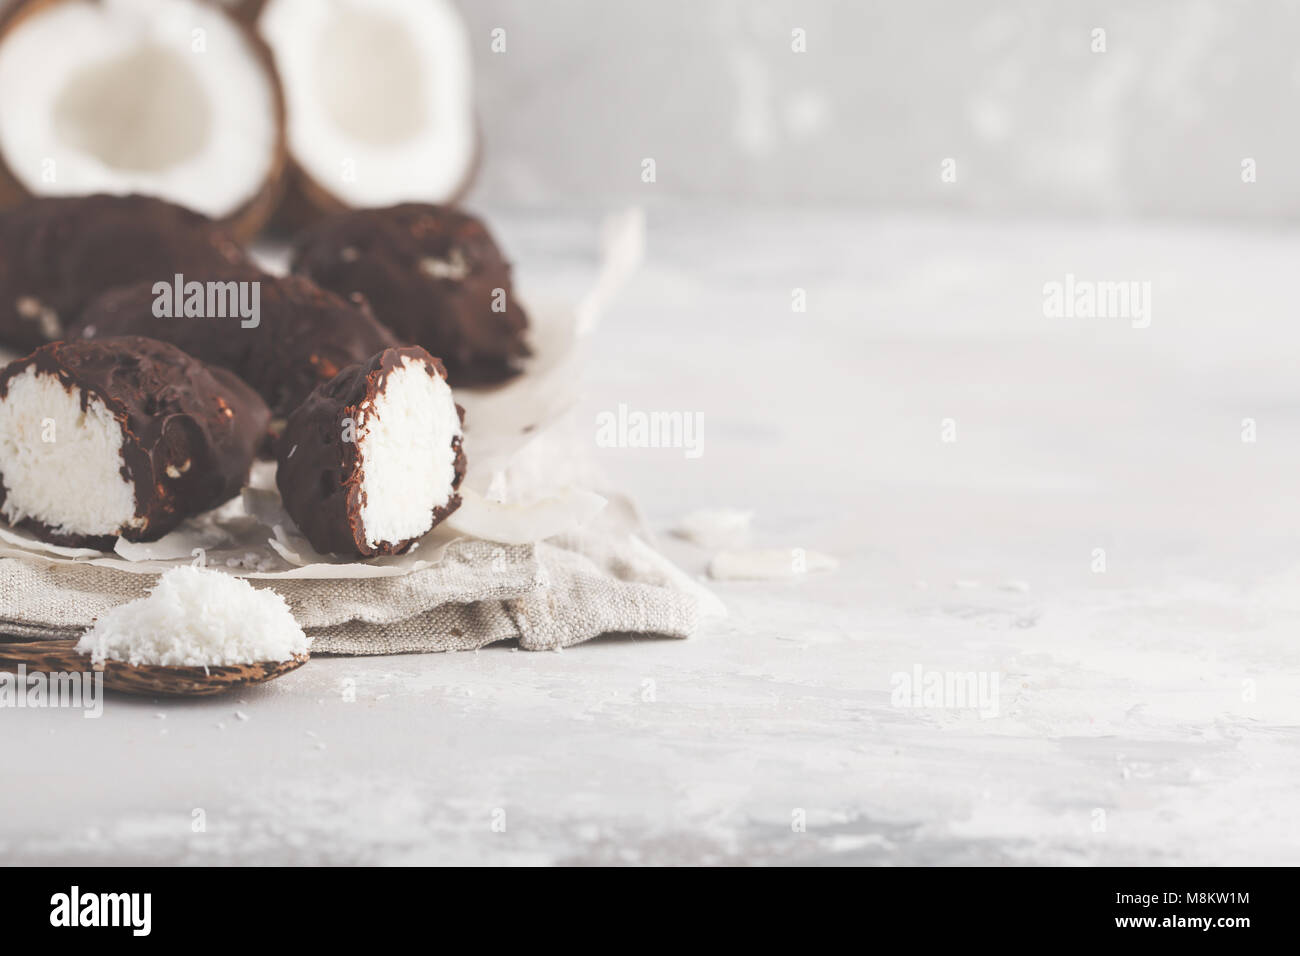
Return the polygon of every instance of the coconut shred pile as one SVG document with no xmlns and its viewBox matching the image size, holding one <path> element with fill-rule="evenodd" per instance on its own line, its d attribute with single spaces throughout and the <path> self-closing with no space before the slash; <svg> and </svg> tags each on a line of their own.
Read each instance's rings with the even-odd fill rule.
<svg viewBox="0 0 1300 956">
<path fill-rule="evenodd" d="M 309 641 L 292 616 L 284 599 L 273 591 L 255 589 L 244 580 L 219 572 L 180 566 L 164 573 L 149 596 L 107 611 L 81 639 L 76 649 L 91 655 L 95 664 L 110 659 L 137 665 L 192 666 L 222 666 L 287 660 L 308 650 Z"/>
</svg>

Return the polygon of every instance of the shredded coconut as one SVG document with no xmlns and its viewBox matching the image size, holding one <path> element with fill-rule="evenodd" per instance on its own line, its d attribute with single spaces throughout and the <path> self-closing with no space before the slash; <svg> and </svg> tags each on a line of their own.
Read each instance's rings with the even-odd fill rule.
<svg viewBox="0 0 1300 956">
<path fill-rule="evenodd" d="M 308 650 L 310 642 L 293 617 L 283 597 L 271 590 L 257 590 L 245 581 L 221 572 L 186 566 L 165 571 L 149 596 L 112 609 L 101 617 L 78 643 L 78 651 L 90 654 L 96 664 L 109 659 L 140 665 L 190 666 L 223 666 L 287 660 Z"/>
</svg>

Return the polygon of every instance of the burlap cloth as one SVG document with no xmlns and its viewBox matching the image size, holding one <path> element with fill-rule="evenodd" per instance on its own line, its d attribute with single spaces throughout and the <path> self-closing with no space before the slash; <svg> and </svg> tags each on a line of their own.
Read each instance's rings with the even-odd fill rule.
<svg viewBox="0 0 1300 956">
<path fill-rule="evenodd" d="M 451 543 L 439 565 L 397 578 L 249 580 L 254 586 L 272 588 L 285 597 L 299 624 L 313 639 L 313 654 L 369 655 L 473 649 L 511 639 L 525 650 L 547 650 L 571 645 L 608 633 L 634 633 L 684 638 L 696 631 L 700 615 L 700 592 L 689 578 L 634 533 L 601 525 L 529 545 L 506 546 L 467 538 Z M 55 565 L 0 558 L 0 640 L 75 638 L 108 608 L 145 596 L 157 577 L 86 565 Z"/>
</svg>

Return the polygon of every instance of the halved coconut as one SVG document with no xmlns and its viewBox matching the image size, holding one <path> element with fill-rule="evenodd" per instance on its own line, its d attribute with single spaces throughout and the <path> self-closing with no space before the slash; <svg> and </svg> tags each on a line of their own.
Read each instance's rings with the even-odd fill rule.
<svg viewBox="0 0 1300 956">
<path fill-rule="evenodd" d="M 288 104 L 288 148 L 294 167 L 280 221 L 291 229 L 324 212 L 390 205 L 409 200 L 446 204 L 461 195 L 469 185 L 477 159 L 477 130 L 473 107 L 470 46 L 467 30 L 456 9 L 444 0 L 265 0 L 257 27 L 273 52 Z"/>
<path fill-rule="evenodd" d="M 251 30 L 215 4 L 201 0 L 17 0 L 0 17 L 0 203 L 31 196 L 60 196 L 96 193 L 151 195 L 183 205 L 224 223 L 240 238 L 250 238 L 267 220 L 278 202 L 286 159 L 283 98 L 269 52 Z"/>
</svg>

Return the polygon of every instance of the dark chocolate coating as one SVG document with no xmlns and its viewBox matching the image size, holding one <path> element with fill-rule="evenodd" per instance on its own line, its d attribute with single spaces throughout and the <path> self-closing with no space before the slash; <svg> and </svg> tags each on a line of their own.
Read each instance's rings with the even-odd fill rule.
<svg viewBox="0 0 1300 956">
<path fill-rule="evenodd" d="M 316 390 L 291 416 L 276 445 L 277 483 L 285 509 L 317 552 L 366 556 L 404 553 L 415 539 L 369 547 L 361 518 L 363 473 L 360 450 L 356 441 L 344 441 L 344 419 L 358 422 L 360 405 L 382 392 L 388 375 L 407 355 L 423 361 L 430 375 L 447 376 L 442 363 L 421 347 L 388 348 L 363 364 L 352 366 Z M 452 440 L 456 453 L 451 498 L 433 512 L 431 529 L 460 507 L 461 499 L 457 492 L 467 467 L 460 437 Z M 463 422 L 464 410 L 457 404 L 457 411 Z"/>
<path fill-rule="evenodd" d="M 186 281 L 208 282 L 245 279 L 260 282 L 260 318 L 258 326 L 244 329 L 240 318 L 157 317 L 152 313 L 155 296 L 151 282 L 111 291 L 97 299 L 68 330 L 68 337 L 96 338 L 119 335 L 145 335 L 174 344 L 199 359 L 234 371 L 261 395 L 277 418 L 287 417 L 317 385 L 330 380 L 343 369 L 397 343 L 392 333 L 377 321 L 363 302 L 346 300 L 320 288 L 306 278 L 294 276 L 281 278 L 262 273 L 227 272 L 185 274 Z"/>
<path fill-rule="evenodd" d="M 95 296 L 111 288 L 142 281 L 169 280 L 175 273 L 194 274 L 215 269 L 253 268 L 243 251 L 227 232 L 202 215 L 158 199 L 141 196 L 96 195 L 85 197 L 31 199 L 0 214 L 0 345 L 26 352 L 61 336 L 63 330 Z"/>
<path fill-rule="evenodd" d="M 517 374 L 519 360 L 530 354 L 524 340 L 528 321 L 512 290 L 510 267 L 482 221 L 453 207 L 408 203 L 386 208 L 359 210 L 336 215 L 303 232 L 296 242 L 291 270 L 341 294 L 361 293 L 377 315 L 405 344 L 419 345 L 442 358 L 454 386 L 484 385 L 503 381 Z M 504 311 L 493 311 L 497 288 L 504 291 Z"/>
<path fill-rule="evenodd" d="M 92 396 L 101 400 L 123 429 L 121 475 L 133 484 L 140 527 L 123 529 L 122 536 L 131 541 L 156 541 L 186 518 L 219 506 L 240 492 L 270 421 L 269 409 L 252 389 L 227 370 L 207 366 L 172 345 L 141 337 L 123 337 L 92 341 L 57 342 L 42 347 L 0 371 L 0 399 L 7 395 L 9 381 L 32 365 L 42 374 L 56 374 L 68 389 L 79 389 L 84 409 Z M 74 546 L 111 550 L 115 535 L 62 534 L 30 518 L 20 524 L 44 540 Z M 3 463 L 0 459 L 0 502 L 4 496 Z"/>
</svg>

